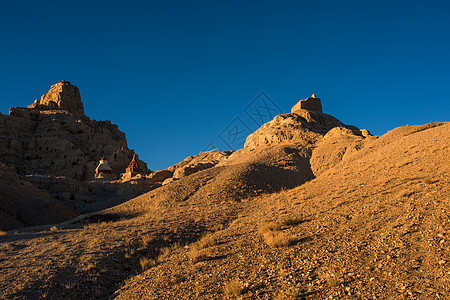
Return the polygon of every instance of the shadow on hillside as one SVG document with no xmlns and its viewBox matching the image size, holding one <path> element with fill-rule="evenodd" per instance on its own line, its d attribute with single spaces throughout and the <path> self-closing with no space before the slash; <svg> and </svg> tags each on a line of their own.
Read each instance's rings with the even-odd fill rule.
<svg viewBox="0 0 450 300">
<path fill-rule="evenodd" d="M 87 217 L 83 219 L 83 221 L 88 223 L 88 224 L 92 223 L 109 222 L 115 222 L 125 220 L 127 220 L 135 217 L 137 215 L 131 214 L 127 214 L 107 213 L 98 213 L 96 214 L 88 215 Z"/>
<path fill-rule="evenodd" d="M 161 257 L 167 259 L 171 256 L 166 256 L 165 251 L 170 251 L 170 255 L 175 251 L 199 240 L 207 230 L 205 226 L 199 225 L 194 222 L 186 222 L 179 225 L 176 229 L 172 227 L 150 229 L 155 231 L 137 235 L 130 234 L 130 239 L 114 247 L 100 251 L 90 258 L 86 259 L 89 253 L 75 258 L 71 264 L 64 267 L 54 266 L 49 275 L 41 278 L 14 295 L 15 298 L 40 299 L 43 292 L 47 299 L 89 299 L 93 298 L 104 299 L 113 298 L 114 293 L 123 285 L 125 280 L 135 276 L 145 271 L 140 263 L 140 259 L 149 259 L 154 261 L 156 265 L 160 264 Z M 93 223 L 100 222 L 110 222 L 114 220 L 121 220 L 124 216 L 111 214 L 98 214 L 90 216 L 86 219 Z M 225 258 L 225 256 L 210 257 L 211 261 Z M 135 229 L 129 228 L 130 233 L 134 233 Z M 231 223 L 232 219 L 227 219 L 227 223 Z M 148 235 L 151 239 L 145 239 Z"/>
<path fill-rule="evenodd" d="M 51 225 L 46 225 L 22 228 L 12 231 L 10 231 L 8 235 L 0 236 L 0 243 L 11 242 L 45 237 L 65 234 L 64 230 L 78 228 L 92 224 L 96 224 L 116 222 L 130 219 L 137 216 L 134 214 L 100 213 L 95 213 L 93 214 L 87 214 L 59 224 Z"/>
<path fill-rule="evenodd" d="M 305 236 L 307 237 L 298 238 L 291 240 L 290 244 L 291 246 L 295 245 L 300 244 L 314 240 L 313 239 L 313 237 L 309 236 Z"/>
<path fill-rule="evenodd" d="M 110 223 L 124 221 L 134 218 L 138 215 L 135 214 L 115 213 L 100 212 L 95 213 L 85 214 L 78 217 L 67 222 L 61 223 L 62 227 L 67 229 L 72 228 L 77 228 L 81 226 L 85 226 L 99 224 L 106 225 L 106 223 Z"/>
</svg>

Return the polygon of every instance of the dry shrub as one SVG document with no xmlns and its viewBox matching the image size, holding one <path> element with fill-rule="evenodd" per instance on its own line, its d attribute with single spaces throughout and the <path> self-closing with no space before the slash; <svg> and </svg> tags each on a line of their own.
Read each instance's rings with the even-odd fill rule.
<svg viewBox="0 0 450 300">
<path fill-rule="evenodd" d="M 170 247 L 171 250 L 174 251 L 182 246 L 179 242 L 174 242 L 176 243 L 173 243 Z"/>
<path fill-rule="evenodd" d="M 125 250 L 125 255 L 124 253 L 125 258 L 129 259 L 129 258 L 133 257 L 136 252 L 136 249 L 131 245 L 129 245 Z"/>
<path fill-rule="evenodd" d="M 328 285 L 333 288 L 338 287 L 341 283 L 341 278 L 340 274 L 332 274 L 328 276 L 326 280 Z"/>
<path fill-rule="evenodd" d="M 125 279 L 123 283 L 125 284 L 123 285 L 127 285 L 131 284 L 132 280 L 133 282 L 133 276 L 130 277 Z"/>
<path fill-rule="evenodd" d="M 153 236 L 149 234 L 141 236 L 142 244 L 143 248 L 146 248 L 150 246 L 155 240 L 154 236 Z"/>
<path fill-rule="evenodd" d="M 0 230 L 0 236 L 4 236 L 7 235 L 7 232 L 3 231 Z"/>
<path fill-rule="evenodd" d="M 224 225 L 220 223 L 219 223 L 217 224 L 216 224 L 211 228 L 213 232 L 214 231 L 219 231 L 224 229 Z"/>
<path fill-rule="evenodd" d="M 96 266 L 95 265 L 92 261 L 92 257 L 88 255 L 82 255 L 79 260 L 79 261 L 82 265 L 81 269 L 86 271 L 90 271 L 94 270 Z M 51 271 L 47 269 L 46 268 L 46 272 L 48 273 Z M 46 275 L 48 275 L 47 273 Z"/>
<path fill-rule="evenodd" d="M 217 244 L 217 241 L 215 237 L 210 233 L 206 233 L 206 234 L 202 236 L 197 245 L 199 249 L 202 249 L 214 246 Z"/>
<path fill-rule="evenodd" d="M 205 250 L 201 250 L 194 248 L 190 250 L 187 255 L 190 260 L 194 263 L 195 263 L 208 260 L 209 258 L 209 256 Z"/>
<path fill-rule="evenodd" d="M 405 136 L 422 131 L 428 129 L 442 125 L 443 125 L 443 123 L 435 122 L 430 122 L 430 123 L 423 125 L 417 127 L 410 132 L 404 134 Z"/>
<path fill-rule="evenodd" d="M 289 288 L 288 289 L 279 291 L 274 298 L 276 300 L 280 300 L 297 299 L 301 299 L 301 288 L 294 286 Z"/>
<path fill-rule="evenodd" d="M 169 247 L 164 247 L 160 249 L 159 250 L 158 261 L 160 262 L 167 258 L 168 257 L 169 257 L 172 251 L 173 250 Z"/>
<path fill-rule="evenodd" d="M 288 246 L 291 242 L 291 240 L 290 236 L 283 232 L 276 232 L 268 231 L 263 234 L 264 241 L 271 247 L 277 248 L 280 247 L 284 247 Z"/>
<path fill-rule="evenodd" d="M 157 265 L 157 261 L 151 258 L 145 257 L 144 257 L 140 259 L 139 262 L 143 272 Z"/>
<path fill-rule="evenodd" d="M 229 297 L 234 297 L 238 296 L 242 294 L 243 288 L 240 282 L 235 280 L 225 283 L 224 287 L 223 287 L 225 295 Z"/>
<path fill-rule="evenodd" d="M 21 291 L 25 289 L 25 284 L 21 282 L 19 284 L 18 282 L 15 286 L 15 288 L 19 291 Z"/>
<path fill-rule="evenodd" d="M 267 232 L 274 231 L 278 231 L 282 229 L 282 227 L 280 224 L 272 222 L 266 222 L 259 225 L 258 229 L 261 234 L 263 234 Z"/>
<path fill-rule="evenodd" d="M 11 251 L 15 249 L 9 244 L 0 244 L 0 253 L 5 252 Z"/>
<path fill-rule="evenodd" d="M 260 233 L 263 236 L 264 240 L 269 246 L 274 247 L 282 247 L 287 246 L 291 243 L 291 239 L 290 236 L 285 233 L 280 231 L 282 229 L 282 225 L 277 223 L 271 222 L 266 222 L 259 225 L 258 229 Z"/>
<path fill-rule="evenodd" d="M 64 284 L 64 287 L 67 289 L 71 289 L 75 287 L 75 283 L 73 282 L 68 282 Z"/>
<path fill-rule="evenodd" d="M 55 232 L 59 231 L 59 228 L 55 226 L 52 226 L 50 229 L 51 232 Z"/>
<path fill-rule="evenodd" d="M 93 263 L 88 263 L 85 268 L 85 271 L 90 272 L 92 272 L 96 270 L 96 265 Z"/>
</svg>

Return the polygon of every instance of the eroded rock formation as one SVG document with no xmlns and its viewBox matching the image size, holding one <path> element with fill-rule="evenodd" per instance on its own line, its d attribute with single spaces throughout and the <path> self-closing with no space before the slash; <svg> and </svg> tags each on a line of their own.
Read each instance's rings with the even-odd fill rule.
<svg viewBox="0 0 450 300">
<path fill-rule="evenodd" d="M 44 95 L 27 108 L 11 108 L 9 116 L 0 114 L 0 155 L 2 162 L 13 168 L 21 175 L 36 174 L 49 174 L 68 177 L 78 180 L 85 180 L 93 178 L 99 159 L 104 156 L 110 163 L 113 173 L 118 174 L 123 173 L 134 155 L 134 151 L 128 148 L 125 134 L 119 130 L 118 126 L 108 121 L 98 121 L 92 120 L 84 114 L 84 108 L 78 88 L 65 80 L 52 86 L 49 92 Z M 148 172 L 147 166 L 143 161 L 139 161 L 140 166 L 144 171 Z"/>
<path fill-rule="evenodd" d="M 78 88 L 67 81 L 64 80 L 51 86 L 50 90 L 42 96 L 40 100 L 36 100 L 33 104 L 28 106 L 28 108 L 37 108 L 43 110 L 53 110 L 51 109 L 66 110 L 74 114 L 84 115 L 84 106 L 81 100 L 80 92 Z"/>
<path fill-rule="evenodd" d="M 53 85 L 50 90 L 28 107 L 11 108 L 9 115 L 0 115 L 0 162 L 11 172 L 1 171 L 0 185 L 2 189 L 0 195 L 0 229 L 8 229 L 59 222 L 69 219 L 84 211 L 90 211 L 107 207 L 126 201 L 132 197 L 159 186 L 145 178 L 117 182 L 117 175 L 123 173 L 135 154 L 133 150 L 128 148 L 125 134 L 109 121 L 100 121 L 92 120 L 84 114 L 84 108 L 79 89 L 65 80 Z M 102 156 L 109 161 L 111 169 L 110 176 L 101 182 L 94 180 L 95 169 Z M 134 161 L 144 173 L 149 173 L 147 166 L 141 159 Z"/>
<path fill-rule="evenodd" d="M 291 113 L 278 115 L 272 120 L 266 123 L 253 133 L 247 137 L 244 148 L 247 150 L 252 150 L 264 146 L 272 146 L 280 144 L 292 144 L 313 145 L 320 140 L 331 130 L 336 127 L 345 128 L 350 131 L 356 132 L 363 137 L 370 136 L 367 130 L 360 131 L 357 127 L 344 124 L 333 116 L 323 113 L 320 99 L 314 96 L 301 100 L 291 108 Z"/>
</svg>

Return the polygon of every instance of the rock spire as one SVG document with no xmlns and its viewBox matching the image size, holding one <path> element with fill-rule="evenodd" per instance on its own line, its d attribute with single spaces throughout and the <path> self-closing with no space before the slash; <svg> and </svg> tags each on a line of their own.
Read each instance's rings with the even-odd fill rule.
<svg viewBox="0 0 450 300">
<path fill-rule="evenodd" d="M 299 110 L 304 110 L 322 112 L 322 108 L 321 101 L 319 98 L 318 99 L 314 93 L 312 96 L 305 99 L 301 100 L 295 105 L 292 107 L 291 112 L 292 113 Z"/>
<path fill-rule="evenodd" d="M 40 100 L 36 100 L 32 105 L 28 106 L 30 108 L 47 109 L 66 110 L 73 113 L 77 114 L 84 115 L 84 107 L 82 102 L 80 93 L 79 89 L 68 81 L 63 80 L 51 86 L 50 90 L 42 96 Z"/>
</svg>

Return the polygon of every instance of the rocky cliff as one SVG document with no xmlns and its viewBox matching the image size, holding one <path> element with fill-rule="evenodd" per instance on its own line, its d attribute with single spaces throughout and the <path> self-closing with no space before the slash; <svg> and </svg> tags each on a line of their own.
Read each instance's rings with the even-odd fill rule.
<svg viewBox="0 0 450 300">
<path fill-rule="evenodd" d="M 147 182 L 145 177 L 116 181 L 94 180 L 95 169 L 100 158 L 105 157 L 110 163 L 112 171 L 117 178 L 124 172 L 135 154 L 133 150 L 128 148 L 125 134 L 117 126 L 109 121 L 101 121 L 91 120 L 85 113 L 79 89 L 65 80 L 51 86 L 50 90 L 28 107 L 11 108 L 8 116 L 0 114 L 0 163 L 6 171 L 0 174 L 15 174 L 16 178 L 11 182 L 0 175 L 0 229 L 10 229 L 59 222 L 72 218 L 81 212 L 105 208 L 123 202 L 159 185 Z M 138 160 L 139 167 L 143 170 L 143 175 L 150 172 L 143 161 Z"/>
<path fill-rule="evenodd" d="M 38 100 L 26 108 L 19 107 L 10 109 L 9 115 L 0 115 L 0 161 L 13 168 L 21 175 L 33 174 L 63 176 L 79 180 L 86 180 L 93 177 L 96 165 L 101 157 L 106 157 L 110 163 L 114 173 L 118 175 L 124 172 L 135 152 L 128 148 L 125 134 L 119 130 L 117 125 L 113 124 L 109 121 L 100 121 L 92 120 L 84 114 L 84 108 L 78 88 L 66 81 L 62 81 L 51 86 L 51 89 Z M 140 165 L 144 170 L 148 171 L 146 164 L 140 160 Z"/>
</svg>

